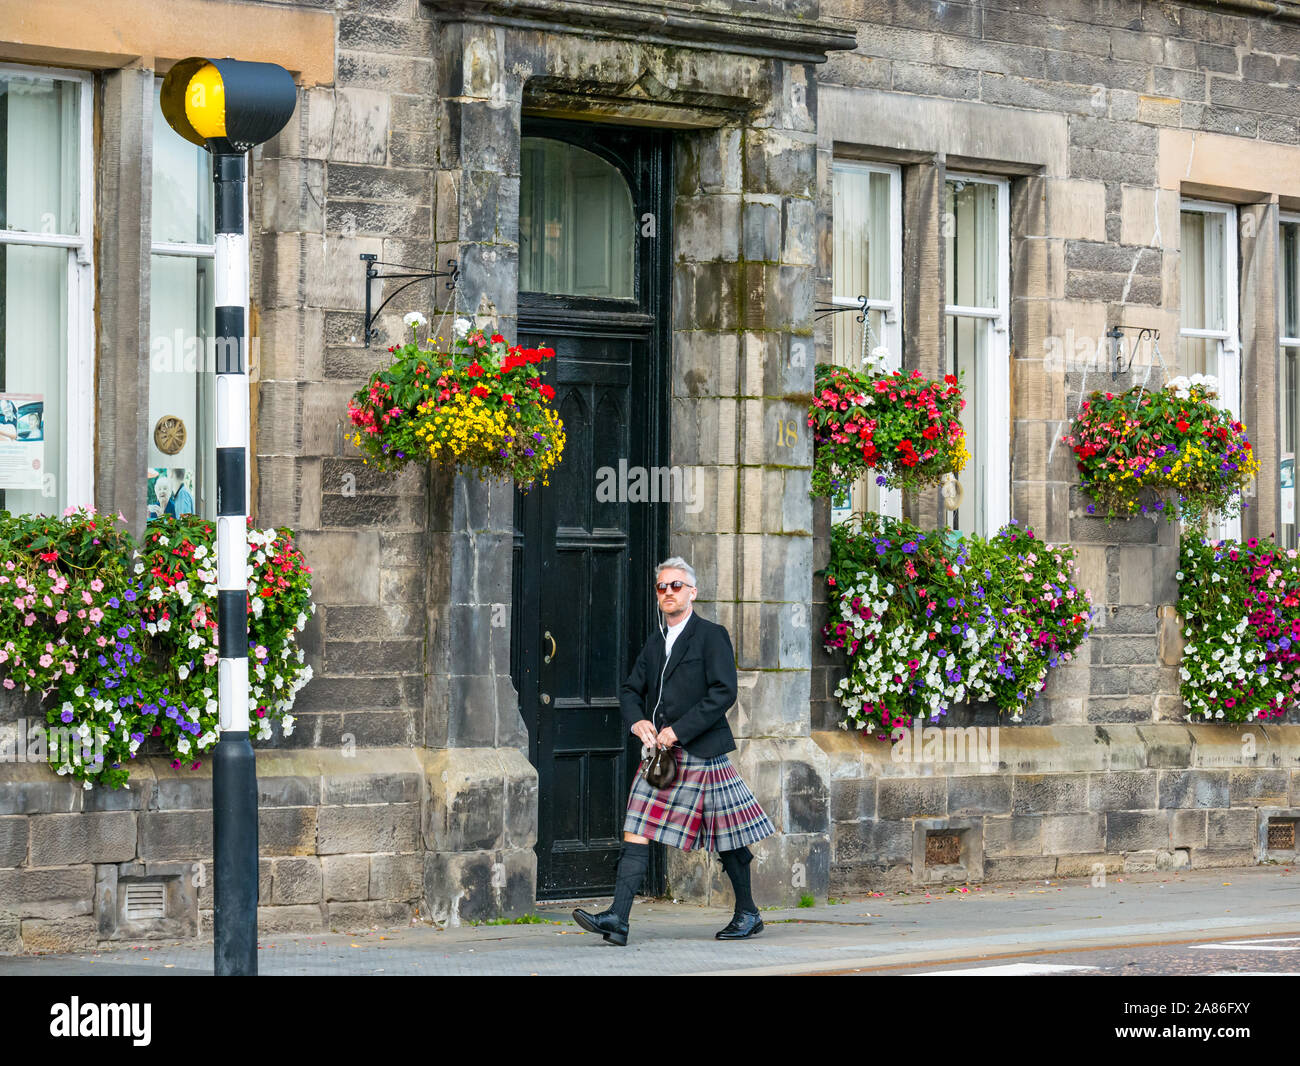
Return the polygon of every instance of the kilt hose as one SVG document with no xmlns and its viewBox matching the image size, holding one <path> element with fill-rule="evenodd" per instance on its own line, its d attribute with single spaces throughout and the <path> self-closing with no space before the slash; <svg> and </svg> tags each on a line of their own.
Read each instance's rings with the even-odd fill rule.
<svg viewBox="0 0 1300 1066">
<path fill-rule="evenodd" d="M 638 771 L 629 795 L 624 831 L 683 850 L 729 851 L 755 842 L 775 833 L 774 826 L 725 754 L 708 759 L 693 756 L 677 744 L 672 749 L 677 759 L 678 777 L 668 789 L 654 789 Z"/>
</svg>

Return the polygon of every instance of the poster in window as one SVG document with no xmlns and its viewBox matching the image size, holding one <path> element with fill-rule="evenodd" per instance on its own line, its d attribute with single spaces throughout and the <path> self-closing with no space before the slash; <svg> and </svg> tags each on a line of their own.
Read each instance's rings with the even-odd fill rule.
<svg viewBox="0 0 1300 1066">
<path fill-rule="evenodd" d="M 1292 453 L 1287 453 L 1281 458 L 1280 485 L 1281 523 L 1286 524 L 1295 524 L 1295 496 L 1294 457 Z"/>
<path fill-rule="evenodd" d="M 0 392 L 0 489 L 30 490 L 42 488 L 44 472 L 44 394 Z"/>
<path fill-rule="evenodd" d="M 178 517 L 195 513 L 193 469 L 187 468 L 151 468 L 148 472 L 146 491 L 148 518 L 153 519 L 162 516 Z"/>
</svg>

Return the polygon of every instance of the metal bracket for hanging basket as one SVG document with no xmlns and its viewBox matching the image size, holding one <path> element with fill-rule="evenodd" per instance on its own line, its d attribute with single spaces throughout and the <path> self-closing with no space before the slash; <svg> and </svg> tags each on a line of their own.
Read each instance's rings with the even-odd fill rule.
<svg viewBox="0 0 1300 1066">
<path fill-rule="evenodd" d="M 372 340 L 379 335 L 373 324 L 386 305 L 403 290 L 423 280 L 444 277 L 451 279 L 446 283 L 447 290 L 455 290 L 461 273 L 455 259 L 447 260 L 448 269 L 444 271 L 421 272 L 412 267 L 378 261 L 374 253 L 362 253 L 359 257 L 365 264 L 365 316 L 364 347 L 369 348 Z M 372 313 L 371 282 L 376 279 L 393 279 L 398 278 L 411 279 L 395 289 Z M 379 273 L 378 266 L 396 267 L 405 273 Z"/>
<path fill-rule="evenodd" d="M 1104 334 L 1111 340 L 1111 371 L 1112 381 L 1117 380 L 1120 374 L 1131 371 L 1134 359 L 1144 339 L 1149 339 L 1153 342 L 1154 352 L 1164 368 L 1163 358 L 1159 354 L 1159 330 L 1152 327 L 1123 327 L 1116 325 Z M 1124 364 L 1120 353 L 1120 344 L 1127 332 L 1136 332 L 1136 336 L 1130 348 L 1127 369 Z"/>
<path fill-rule="evenodd" d="M 860 323 L 866 322 L 868 310 L 868 297 L 864 295 L 858 297 L 857 303 L 853 305 L 822 305 L 814 308 L 816 315 L 815 321 L 819 321 L 832 314 L 855 310 L 859 311 L 854 320 Z"/>
</svg>

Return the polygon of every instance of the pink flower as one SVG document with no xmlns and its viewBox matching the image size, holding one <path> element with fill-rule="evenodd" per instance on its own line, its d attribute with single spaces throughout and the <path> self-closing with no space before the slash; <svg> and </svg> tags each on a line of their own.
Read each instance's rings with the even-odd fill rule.
<svg viewBox="0 0 1300 1066">
<path fill-rule="evenodd" d="M 53 657 L 48 654 L 43 654 L 38 661 L 39 665 L 43 668 L 47 668 L 53 664 Z"/>
<path fill-rule="evenodd" d="M 67 621 L 69 616 L 67 610 L 60 610 L 55 616 L 56 623 L 61 624 Z"/>
<path fill-rule="evenodd" d="M 15 682 L 10 678 L 5 678 L 3 681 L 4 688 L 11 690 L 15 687 Z"/>
<path fill-rule="evenodd" d="M 97 607 L 90 609 L 89 616 L 89 620 L 96 625 L 103 617 L 103 613 L 101 609 Z"/>
<path fill-rule="evenodd" d="M 97 578 L 90 581 L 90 586 L 91 590 L 98 592 L 103 590 L 103 582 Z"/>
<path fill-rule="evenodd" d="M 86 590 L 82 590 L 82 600 L 85 604 L 89 605 L 93 603 L 93 598 L 90 592 Z"/>
</svg>

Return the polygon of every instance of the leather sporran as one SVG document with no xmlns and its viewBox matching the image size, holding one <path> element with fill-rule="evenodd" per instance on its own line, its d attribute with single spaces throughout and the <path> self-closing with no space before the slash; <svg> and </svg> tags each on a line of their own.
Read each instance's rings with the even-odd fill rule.
<svg viewBox="0 0 1300 1066">
<path fill-rule="evenodd" d="M 677 761 L 671 748 L 656 747 L 654 752 L 647 760 L 643 758 L 643 776 L 648 784 L 657 789 L 666 789 L 673 785 L 677 776 Z"/>
</svg>

